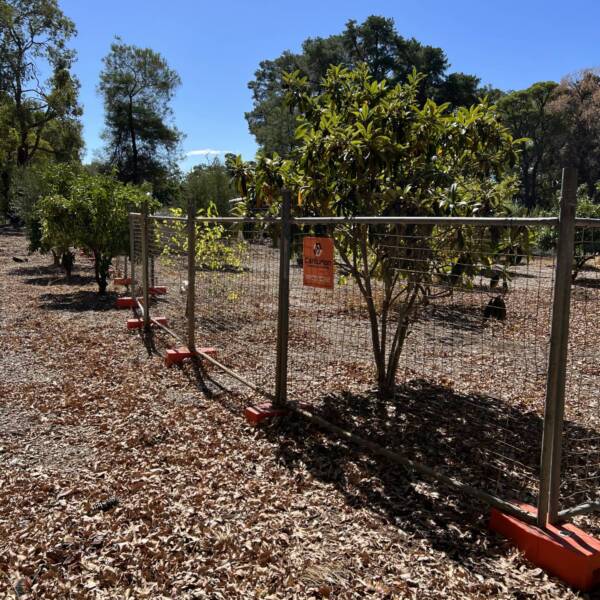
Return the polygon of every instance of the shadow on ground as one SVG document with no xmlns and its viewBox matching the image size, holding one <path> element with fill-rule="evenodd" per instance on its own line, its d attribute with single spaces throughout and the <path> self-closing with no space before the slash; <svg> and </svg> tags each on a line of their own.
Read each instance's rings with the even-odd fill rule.
<svg viewBox="0 0 600 600">
<path fill-rule="evenodd" d="M 61 285 L 69 285 L 80 286 L 87 285 L 95 281 L 94 275 L 87 275 L 73 274 L 69 279 L 63 273 L 57 272 L 54 277 L 50 276 L 34 277 L 23 280 L 25 284 L 30 285 L 42 286 Z"/>
<path fill-rule="evenodd" d="M 357 396 L 349 394 L 323 397 L 319 405 L 311 408 L 315 413 L 340 427 L 472 485 L 507 499 L 518 499 L 535 505 L 539 454 L 543 421 L 538 414 L 520 410 L 493 397 L 458 394 L 449 389 L 419 379 L 398 387 L 394 401 L 382 403 L 372 395 Z M 345 498 L 349 506 L 368 509 L 377 513 L 387 522 L 414 536 L 427 539 L 430 544 L 464 566 L 472 563 L 478 573 L 491 576 L 484 564 L 489 557 L 489 546 L 504 547 L 504 542 L 486 533 L 487 506 L 436 484 L 429 485 L 419 475 L 378 457 L 361 452 L 358 447 L 317 428 L 298 416 L 267 425 L 263 431 L 272 442 L 278 444 L 278 459 L 292 471 L 304 466 L 314 478 L 334 486 Z M 599 433 L 567 422 L 565 438 L 586 440 Z M 566 494 L 577 490 L 563 489 Z"/>
<path fill-rule="evenodd" d="M 114 310 L 117 293 L 111 292 L 101 295 L 94 291 L 79 291 L 70 293 L 47 293 L 40 296 L 41 303 L 40 307 L 45 310 L 72 311 L 72 312 L 101 311 Z"/>
</svg>

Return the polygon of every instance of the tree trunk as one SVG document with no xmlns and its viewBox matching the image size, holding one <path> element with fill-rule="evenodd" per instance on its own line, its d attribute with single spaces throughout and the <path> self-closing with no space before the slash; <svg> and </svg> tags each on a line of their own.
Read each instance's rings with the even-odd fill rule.
<svg viewBox="0 0 600 600">
<path fill-rule="evenodd" d="M 138 153 L 136 135 L 133 117 L 133 100 L 130 95 L 129 102 L 128 118 L 130 134 L 132 146 L 133 170 L 133 183 L 138 184 L 140 183 L 139 178 Z"/>
<path fill-rule="evenodd" d="M 9 201 L 10 187 L 10 173 L 8 169 L 3 169 L 0 178 L 0 215 L 5 217 L 9 217 L 10 207 Z"/>
<path fill-rule="evenodd" d="M 65 271 L 67 279 L 71 278 L 74 261 L 74 254 L 68 250 L 62 254 L 61 262 L 62 266 Z"/>
</svg>

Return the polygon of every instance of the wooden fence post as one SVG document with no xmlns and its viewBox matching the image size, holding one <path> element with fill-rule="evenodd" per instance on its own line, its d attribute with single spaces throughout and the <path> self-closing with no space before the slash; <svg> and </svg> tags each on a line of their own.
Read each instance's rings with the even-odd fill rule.
<svg viewBox="0 0 600 600">
<path fill-rule="evenodd" d="M 133 299 L 137 297 L 137 290 L 135 280 L 135 260 L 136 262 L 135 254 L 135 216 L 130 213 L 129 216 L 130 245 L 131 283 L 129 287 L 130 291 L 130 295 Z"/>
<path fill-rule="evenodd" d="M 144 202 L 142 207 L 141 240 L 142 266 L 143 309 L 143 320 L 144 330 L 148 331 L 150 327 L 150 308 L 149 279 L 148 241 L 148 203 Z"/>
<path fill-rule="evenodd" d="M 196 210 L 195 201 L 191 194 L 188 203 L 187 225 L 188 247 L 188 271 L 187 276 L 188 280 L 186 305 L 187 309 L 187 340 L 188 348 L 192 353 L 195 352 L 195 291 L 196 269 Z"/>
<path fill-rule="evenodd" d="M 557 521 L 560 490 L 562 443 L 565 397 L 572 276 L 574 253 L 577 177 L 577 171 L 573 168 L 564 168 L 562 175 L 562 182 L 556 267 L 554 285 L 550 347 L 548 367 L 540 472 L 540 484 L 538 500 L 538 526 L 544 527 Z"/>
<path fill-rule="evenodd" d="M 276 379 L 276 386 L 274 406 L 279 407 L 284 405 L 287 400 L 288 360 L 289 314 L 289 284 L 291 241 L 291 225 L 290 221 L 291 209 L 291 196 L 289 190 L 284 190 L 281 211 L 280 255 L 279 264 L 279 285 L 278 308 Z"/>
</svg>

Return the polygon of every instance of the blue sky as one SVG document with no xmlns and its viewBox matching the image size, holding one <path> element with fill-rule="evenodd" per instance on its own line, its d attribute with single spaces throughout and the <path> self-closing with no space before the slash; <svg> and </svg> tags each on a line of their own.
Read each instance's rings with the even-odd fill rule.
<svg viewBox="0 0 600 600">
<path fill-rule="evenodd" d="M 596 0 L 547 1 L 531 0 L 362 0 L 245 1 L 193 0 L 59 0 L 63 11 L 76 23 L 79 33 L 73 44 L 79 55 L 75 70 L 81 81 L 81 101 L 84 107 L 84 132 L 88 160 L 101 145 L 100 135 L 103 125 L 103 107 L 96 90 L 102 57 L 106 54 L 114 36 L 119 35 L 127 43 L 150 47 L 160 52 L 179 73 L 183 82 L 174 102 L 176 124 L 186 135 L 183 145 L 185 153 L 207 150 L 237 152 L 250 159 L 256 151 L 256 145 L 247 128 L 243 113 L 251 108 L 251 96 L 247 84 L 261 60 L 276 57 L 285 49 L 298 50 L 304 38 L 340 33 L 348 19 L 363 20 L 372 13 L 394 18 L 400 34 L 445 49 L 453 70 L 477 75 L 485 82 L 504 89 L 519 89 L 541 80 L 557 80 L 569 72 L 600 65 L 600 3 Z M 184 169 L 207 158 L 201 153 L 183 160 Z"/>
</svg>

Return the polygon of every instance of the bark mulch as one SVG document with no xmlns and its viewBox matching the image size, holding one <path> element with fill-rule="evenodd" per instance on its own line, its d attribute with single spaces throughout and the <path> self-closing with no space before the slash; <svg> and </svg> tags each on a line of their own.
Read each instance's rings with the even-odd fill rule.
<svg viewBox="0 0 600 600">
<path fill-rule="evenodd" d="M 0 598 L 179 598 L 574 598 L 579 596 L 525 561 L 501 539 L 486 531 L 486 508 L 426 483 L 413 474 L 373 459 L 294 418 L 255 430 L 243 420 L 243 398 L 209 381 L 204 388 L 193 369 L 166 369 L 160 356 L 150 355 L 138 334 L 125 331 L 127 312 L 114 310 L 114 294 L 98 299 L 89 266 L 81 258 L 71 283 L 43 257 L 31 256 L 26 263 L 14 263 L 12 256 L 26 256 L 26 241 L 18 232 L 3 230 L 0 241 Z"/>
</svg>

